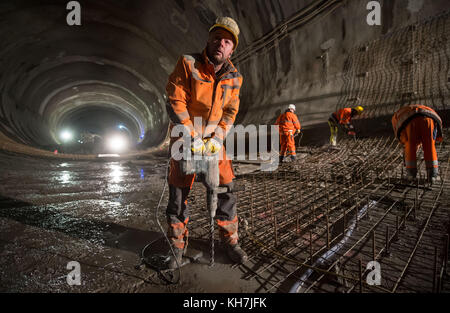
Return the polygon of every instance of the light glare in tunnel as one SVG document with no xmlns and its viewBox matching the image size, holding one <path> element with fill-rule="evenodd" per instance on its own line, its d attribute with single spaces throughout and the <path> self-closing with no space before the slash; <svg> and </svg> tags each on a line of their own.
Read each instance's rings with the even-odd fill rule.
<svg viewBox="0 0 450 313">
<path fill-rule="evenodd" d="M 122 152 L 127 148 L 128 144 L 127 140 L 122 136 L 116 135 L 111 137 L 108 140 L 108 148 L 113 152 Z"/>
<path fill-rule="evenodd" d="M 122 181 L 123 170 L 121 166 L 117 164 L 112 164 L 110 167 L 111 171 L 110 173 L 111 181 L 114 183 L 118 183 Z"/>
<path fill-rule="evenodd" d="M 65 142 L 71 141 L 73 137 L 72 131 L 71 133 L 69 130 L 63 130 L 60 135 L 60 138 Z"/>
<path fill-rule="evenodd" d="M 71 176 L 70 172 L 66 171 L 63 171 L 61 174 L 60 179 L 61 183 L 69 183 L 71 180 Z"/>
</svg>

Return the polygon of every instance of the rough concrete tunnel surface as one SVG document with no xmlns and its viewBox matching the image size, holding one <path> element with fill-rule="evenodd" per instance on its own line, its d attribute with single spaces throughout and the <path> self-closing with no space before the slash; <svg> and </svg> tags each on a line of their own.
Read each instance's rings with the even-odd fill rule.
<svg viewBox="0 0 450 313">
<path fill-rule="evenodd" d="M 0 13 L 0 292 L 21 292 L 288 293 L 357 292 L 406 293 L 449 292 L 448 253 L 450 226 L 450 109 L 450 3 L 446 0 L 283 0 L 211 1 L 169 0 L 165 1 L 123 0 L 68 1 L 64 0 L 1 0 Z M 217 242 L 215 266 L 209 267 L 209 221 L 206 211 L 205 188 L 196 181 L 190 195 L 189 248 L 192 261 L 181 268 L 180 283 L 170 284 L 171 273 L 158 267 L 171 252 L 157 221 L 167 228 L 165 212 L 169 195 L 165 187 L 169 136 L 166 85 L 180 55 L 204 50 L 209 29 L 218 16 L 231 16 L 240 27 L 239 46 L 230 58 L 243 77 L 239 111 L 234 125 L 272 125 L 289 104 L 295 104 L 304 135 L 296 139 L 297 159 L 269 171 L 260 171 L 260 160 L 234 161 L 240 244 L 250 257 L 244 264 L 233 264 Z M 418 103 L 431 107 L 442 117 L 444 140 L 436 145 L 439 162 L 439 180 L 429 186 L 422 148 L 418 155 L 418 179 L 413 183 L 406 180 L 402 145 L 394 138 L 390 118 L 401 106 Z M 339 133 L 337 149 L 329 149 L 328 117 L 337 109 L 362 105 L 365 111 L 354 119 L 356 140 Z M 372 260 L 381 266 L 381 282 L 370 285 L 371 270 L 365 268 Z M 76 261 L 81 271 L 80 284 L 69 284 L 70 261 Z M 80 25 L 69 25 L 69 15 L 79 12 L 67 3 L 80 4 Z"/>
</svg>

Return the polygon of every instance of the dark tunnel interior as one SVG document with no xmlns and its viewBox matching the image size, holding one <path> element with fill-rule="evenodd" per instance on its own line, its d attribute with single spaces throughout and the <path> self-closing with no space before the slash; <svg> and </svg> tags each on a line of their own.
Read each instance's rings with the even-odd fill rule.
<svg viewBox="0 0 450 313">
<path fill-rule="evenodd" d="M 0 291 L 163 292 L 358 292 L 426 292 L 450 289 L 450 275 L 447 270 L 450 227 L 450 140 L 450 1 L 444 0 L 82 0 L 0 0 L 0 275 Z M 240 241 L 250 257 L 247 264 L 234 266 L 217 245 L 217 263 L 215 269 L 193 261 L 184 273 L 185 285 L 154 284 L 160 273 L 135 270 L 150 240 L 167 249 L 158 220 L 167 220 L 163 206 L 168 205 L 169 141 L 170 118 L 166 110 L 168 79 L 181 55 L 203 52 L 211 26 L 220 16 L 231 16 L 240 27 L 239 44 L 230 59 L 243 77 L 235 125 L 247 127 L 246 140 L 258 135 L 256 126 L 271 125 L 293 103 L 303 131 L 293 144 L 298 157 L 270 172 L 262 170 L 265 160 L 233 160 Z M 436 145 L 439 164 L 439 184 L 427 185 L 428 161 L 420 155 L 416 181 L 407 183 L 403 148 L 393 134 L 392 115 L 404 105 L 421 104 L 434 109 L 443 120 L 445 139 Z M 210 230 L 204 186 L 197 181 L 188 199 L 193 219 L 189 223 L 192 249 L 203 249 L 205 261 L 209 250 Z M 338 109 L 363 106 L 365 110 L 353 120 L 357 135 L 339 132 L 338 148 L 331 147 L 329 117 Z M 382 287 L 362 283 L 366 263 L 377 259 L 385 269 Z M 87 284 L 75 287 L 66 284 L 66 265 L 69 260 L 81 261 Z M 380 23 L 371 24 L 369 3 L 380 4 Z M 68 4 L 80 4 L 80 26 L 73 21 L 75 9 Z"/>
<path fill-rule="evenodd" d="M 383 26 L 367 26 L 365 1 L 231 1 L 226 3 L 195 1 L 82 1 L 82 25 L 68 26 L 66 19 L 69 11 L 66 7 L 67 1 L 2 1 L 0 12 L 1 16 L 0 85 L 1 94 L 0 127 L 5 148 L 31 152 L 27 147 L 50 151 L 59 148 L 61 152 L 78 154 L 106 152 L 106 144 L 95 145 L 96 149 L 83 149 L 77 140 L 85 133 L 105 143 L 109 133 L 120 133 L 127 140 L 130 151 L 145 151 L 164 146 L 167 137 L 168 119 L 165 109 L 165 83 L 179 55 L 204 49 L 208 26 L 220 15 L 231 15 L 239 20 L 241 31 L 240 46 L 231 59 L 245 77 L 236 124 L 271 124 L 289 102 L 299 106 L 300 120 L 306 131 L 305 141 L 310 137 L 326 138 L 326 131 L 321 131 L 329 114 L 337 108 L 362 103 L 366 109 L 359 124 L 362 134 L 370 134 L 375 128 L 390 129 L 389 116 L 402 104 L 420 101 L 446 114 L 448 94 L 448 51 L 444 44 L 447 1 L 382 1 Z M 407 64 L 418 43 L 429 48 L 420 49 L 418 70 L 411 76 L 411 69 Z M 425 20 L 417 25 L 416 34 L 411 32 L 406 25 Z M 71 132 L 71 144 L 61 138 L 62 132 Z M 431 77 L 425 70 L 429 65 L 437 73 Z M 381 62 L 387 54 L 391 56 L 389 64 Z"/>
</svg>

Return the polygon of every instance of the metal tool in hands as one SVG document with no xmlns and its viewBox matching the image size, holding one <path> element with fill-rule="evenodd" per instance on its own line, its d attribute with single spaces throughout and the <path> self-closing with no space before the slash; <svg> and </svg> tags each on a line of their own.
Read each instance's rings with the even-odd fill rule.
<svg viewBox="0 0 450 313">
<path fill-rule="evenodd" d="M 207 208 L 210 214 L 210 229 L 211 249 L 210 266 L 214 266 L 214 221 L 218 204 L 218 193 L 221 193 L 227 190 L 227 188 L 219 188 L 219 169 L 218 165 L 219 153 L 214 155 L 205 155 L 201 156 L 197 155 L 191 157 L 186 160 L 181 160 L 180 164 L 181 166 L 181 171 L 186 175 L 196 174 L 198 179 L 204 184 L 207 190 Z"/>
</svg>

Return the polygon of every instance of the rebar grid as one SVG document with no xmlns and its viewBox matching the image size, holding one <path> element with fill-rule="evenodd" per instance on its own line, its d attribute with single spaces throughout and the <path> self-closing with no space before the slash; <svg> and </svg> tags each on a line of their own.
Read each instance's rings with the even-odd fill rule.
<svg viewBox="0 0 450 313">
<path fill-rule="evenodd" d="M 277 171 L 268 173 L 259 172 L 238 177 L 237 182 L 245 187 L 245 191 L 237 191 L 241 244 L 249 255 L 249 262 L 240 266 L 246 279 L 255 279 L 262 284 L 258 292 L 287 292 L 297 282 L 299 292 L 376 292 L 441 291 L 444 286 L 446 255 L 443 251 L 450 204 L 448 174 L 450 152 L 448 139 L 437 146 L 440 163 L 441 181 L 430 187 L 426 181 L 426 172 L 422 151 L 418 156 L 418 180 L 409 183 L 403 175 L 402 146 L 393 138 L 378 137 L 355 142 L 350 140 L 342 140 L 340 151 L 314 147 L 309 154 L 296 162 L 280 166 Z M 205 211 L 204 190 L 197 184 L 189 198 L 192 214 L 190 227 L 191 237 L 208 240 L 208 220 Z M 369 261 L 377 261 L 381 264 L 382 286 L 369 286 L 365 279 L 371 270 L 365 270 Z M 332 256 L 325 260 L 323 256 L 332 252 Z M 359 272 L 359 260 L 362 264 L 361 278 Z M 304 278 L 308 270 L 313 272 Z M 436 246 L 438 254 L 433 253 Z"/>
<path fill-rule="evenodd" d="M 340 151 L 313 148 L 297 162 L 280 166 L 276 172 L 247 174 L 237 178 L 238 184 L 246 186 L 245 191 L 237 191 L 240 222 L 240 242 L 249 255 L 249 262 L 239 266 L 245 279 L 254 279 L 261 284 L 257 292 L 438 292 L 448 290 L 448 278 L 447 274 L 450 196 L 450 183 L 448 177 L 450 162 L 449 133 L 446 129 L 443 143 L 437 146 L 440 163 L 440 181 L 431 187 L 426 183 L 426 172 L 422 151 L 418 158 L 418 180 L 411 182 L 404 179 L 403 148 L 394 138 L 380 137 L 365 139 L 340 141 Z M 362 119 L 389 116 L 401 105 L 418 102 L 438 110 L 445 109 L 450 93 L 447 70 L 450 63 L 450 47 L 447 38 L 450 33 L 449 11 L 440 16 L 414 24 L 389 34 L 377 40 L 355 48 L 350 53 L 344 69 L 342 94 L 337 107 L 347 107 L 363 102 L 365 109 Z M 191 207 L 191 236 L 208 240 L 208 219 L 205 211 L 204 190 L 200 187 L 193 190 L 189 199 Z M 378 261 L 381 267 L 381 285 L 369 285 L 366 280 L 371 270 L 365 268 L 370 261 Z"/>
</svg>

